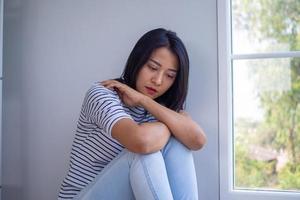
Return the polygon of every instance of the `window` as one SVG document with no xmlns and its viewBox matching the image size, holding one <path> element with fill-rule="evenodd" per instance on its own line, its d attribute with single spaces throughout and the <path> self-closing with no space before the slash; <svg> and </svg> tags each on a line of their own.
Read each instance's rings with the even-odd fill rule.
<svg viewBox="0 0 300 200">
<path fill-rule="evenodd" d="M 218 0 L 218 25 L 219 71 L 219 122 L 220 144 L 220 182 L 221 200 L 248 199 L 257 199 L 288 200 L 300 199 L 300 0 L 294 0 L 284 1 L 280 0 Z"/>
</svg>

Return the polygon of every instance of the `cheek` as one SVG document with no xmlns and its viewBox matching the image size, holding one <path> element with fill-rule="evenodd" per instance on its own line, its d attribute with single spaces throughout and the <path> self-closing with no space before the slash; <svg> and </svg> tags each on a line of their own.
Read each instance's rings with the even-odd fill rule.
<svg viewBox="0 0 300 200">
<path fill-rule="evenodd" d="M 140 71 L 142 72 L 139 74 L 137 81 L 138 79 L 139 83 L 143 84 L 147 83 L 151 81 L 151 76 L 152 76 L 151 72 Z"/>
<path fill-rule="evenodd" d="M 173 85 L 175 81 L 173 80 L 170 80 L 166 81 L 166 82 L 164 90 L 166 90 L 163 92 L 165 92 L 169 89 L 170 89 L 172 85 Z"/>
<path fill-rule="evenodd" d="M 144 84 L 145 84 L 146 78 L 144 75 L 146 75 L 142 72 L 144 71 L 140 71 L 140 72 L 137 77 L 136 82 L 136 89 L 140 91 Z"/>
<path fill-rule="evenodd" d="M 137 78 L 136 83 L 136 89 L 139 91 L 142 83 L 141 82 L 140 78 Z"/>
</svg>

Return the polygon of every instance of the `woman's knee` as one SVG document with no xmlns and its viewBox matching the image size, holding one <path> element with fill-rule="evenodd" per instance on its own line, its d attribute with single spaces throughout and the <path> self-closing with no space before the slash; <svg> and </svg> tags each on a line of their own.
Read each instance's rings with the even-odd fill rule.
<svg viewBox="0 0 300 200">
<path fill-rule="evenodd" d="M 162 155 L 160 151 L 158 151 L 153 153 L 147 154 L 143 154 L 130 152 L 131 159 L 134 161 L 141 160 L 145 161 L 144 160 L 155 162 L 153 161 L 158 160 L 159 160 L 163 159 Z"/>
<path fill-rule="evenodd" d="M 182 143 L 174 137 L 172 135 L 169 140 L 168 145 L 170 148 L 176 148 L 180 150 L 184 151 L 188 153 L 189 153 L 193 152 Z"/>
</svg>

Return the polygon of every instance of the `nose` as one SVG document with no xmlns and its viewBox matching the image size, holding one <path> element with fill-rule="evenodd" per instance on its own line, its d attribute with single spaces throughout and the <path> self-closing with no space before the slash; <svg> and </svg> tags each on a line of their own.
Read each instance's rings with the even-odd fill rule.
<svg viewBox="0 0 300 200">
<path fill-rule="evenodd" d="M 158 73 L 154 75 L 152 79 L 152 81 L 155 85 L 160 86 L 162 84 L 163 80 L 163 73 Z"/>
</svg>

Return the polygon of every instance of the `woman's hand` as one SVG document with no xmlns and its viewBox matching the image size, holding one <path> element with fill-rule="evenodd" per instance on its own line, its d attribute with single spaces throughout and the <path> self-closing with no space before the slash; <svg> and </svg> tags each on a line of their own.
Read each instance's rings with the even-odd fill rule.
<svg viewBox="0 0 300 200">
<path fill-rule="evenodd" d="M 118 82 L 120 81 L 112 80 L 108 80 L 100 82 L 103 86 L 109 89 L 115 90 L 118 94 L 121 99 L 126 105 L 131 107 L 136 106 L 140 106 L 142 99 L 146 96 L 141 93 L 133 89 L 125 84 Z"/>
</svg>

